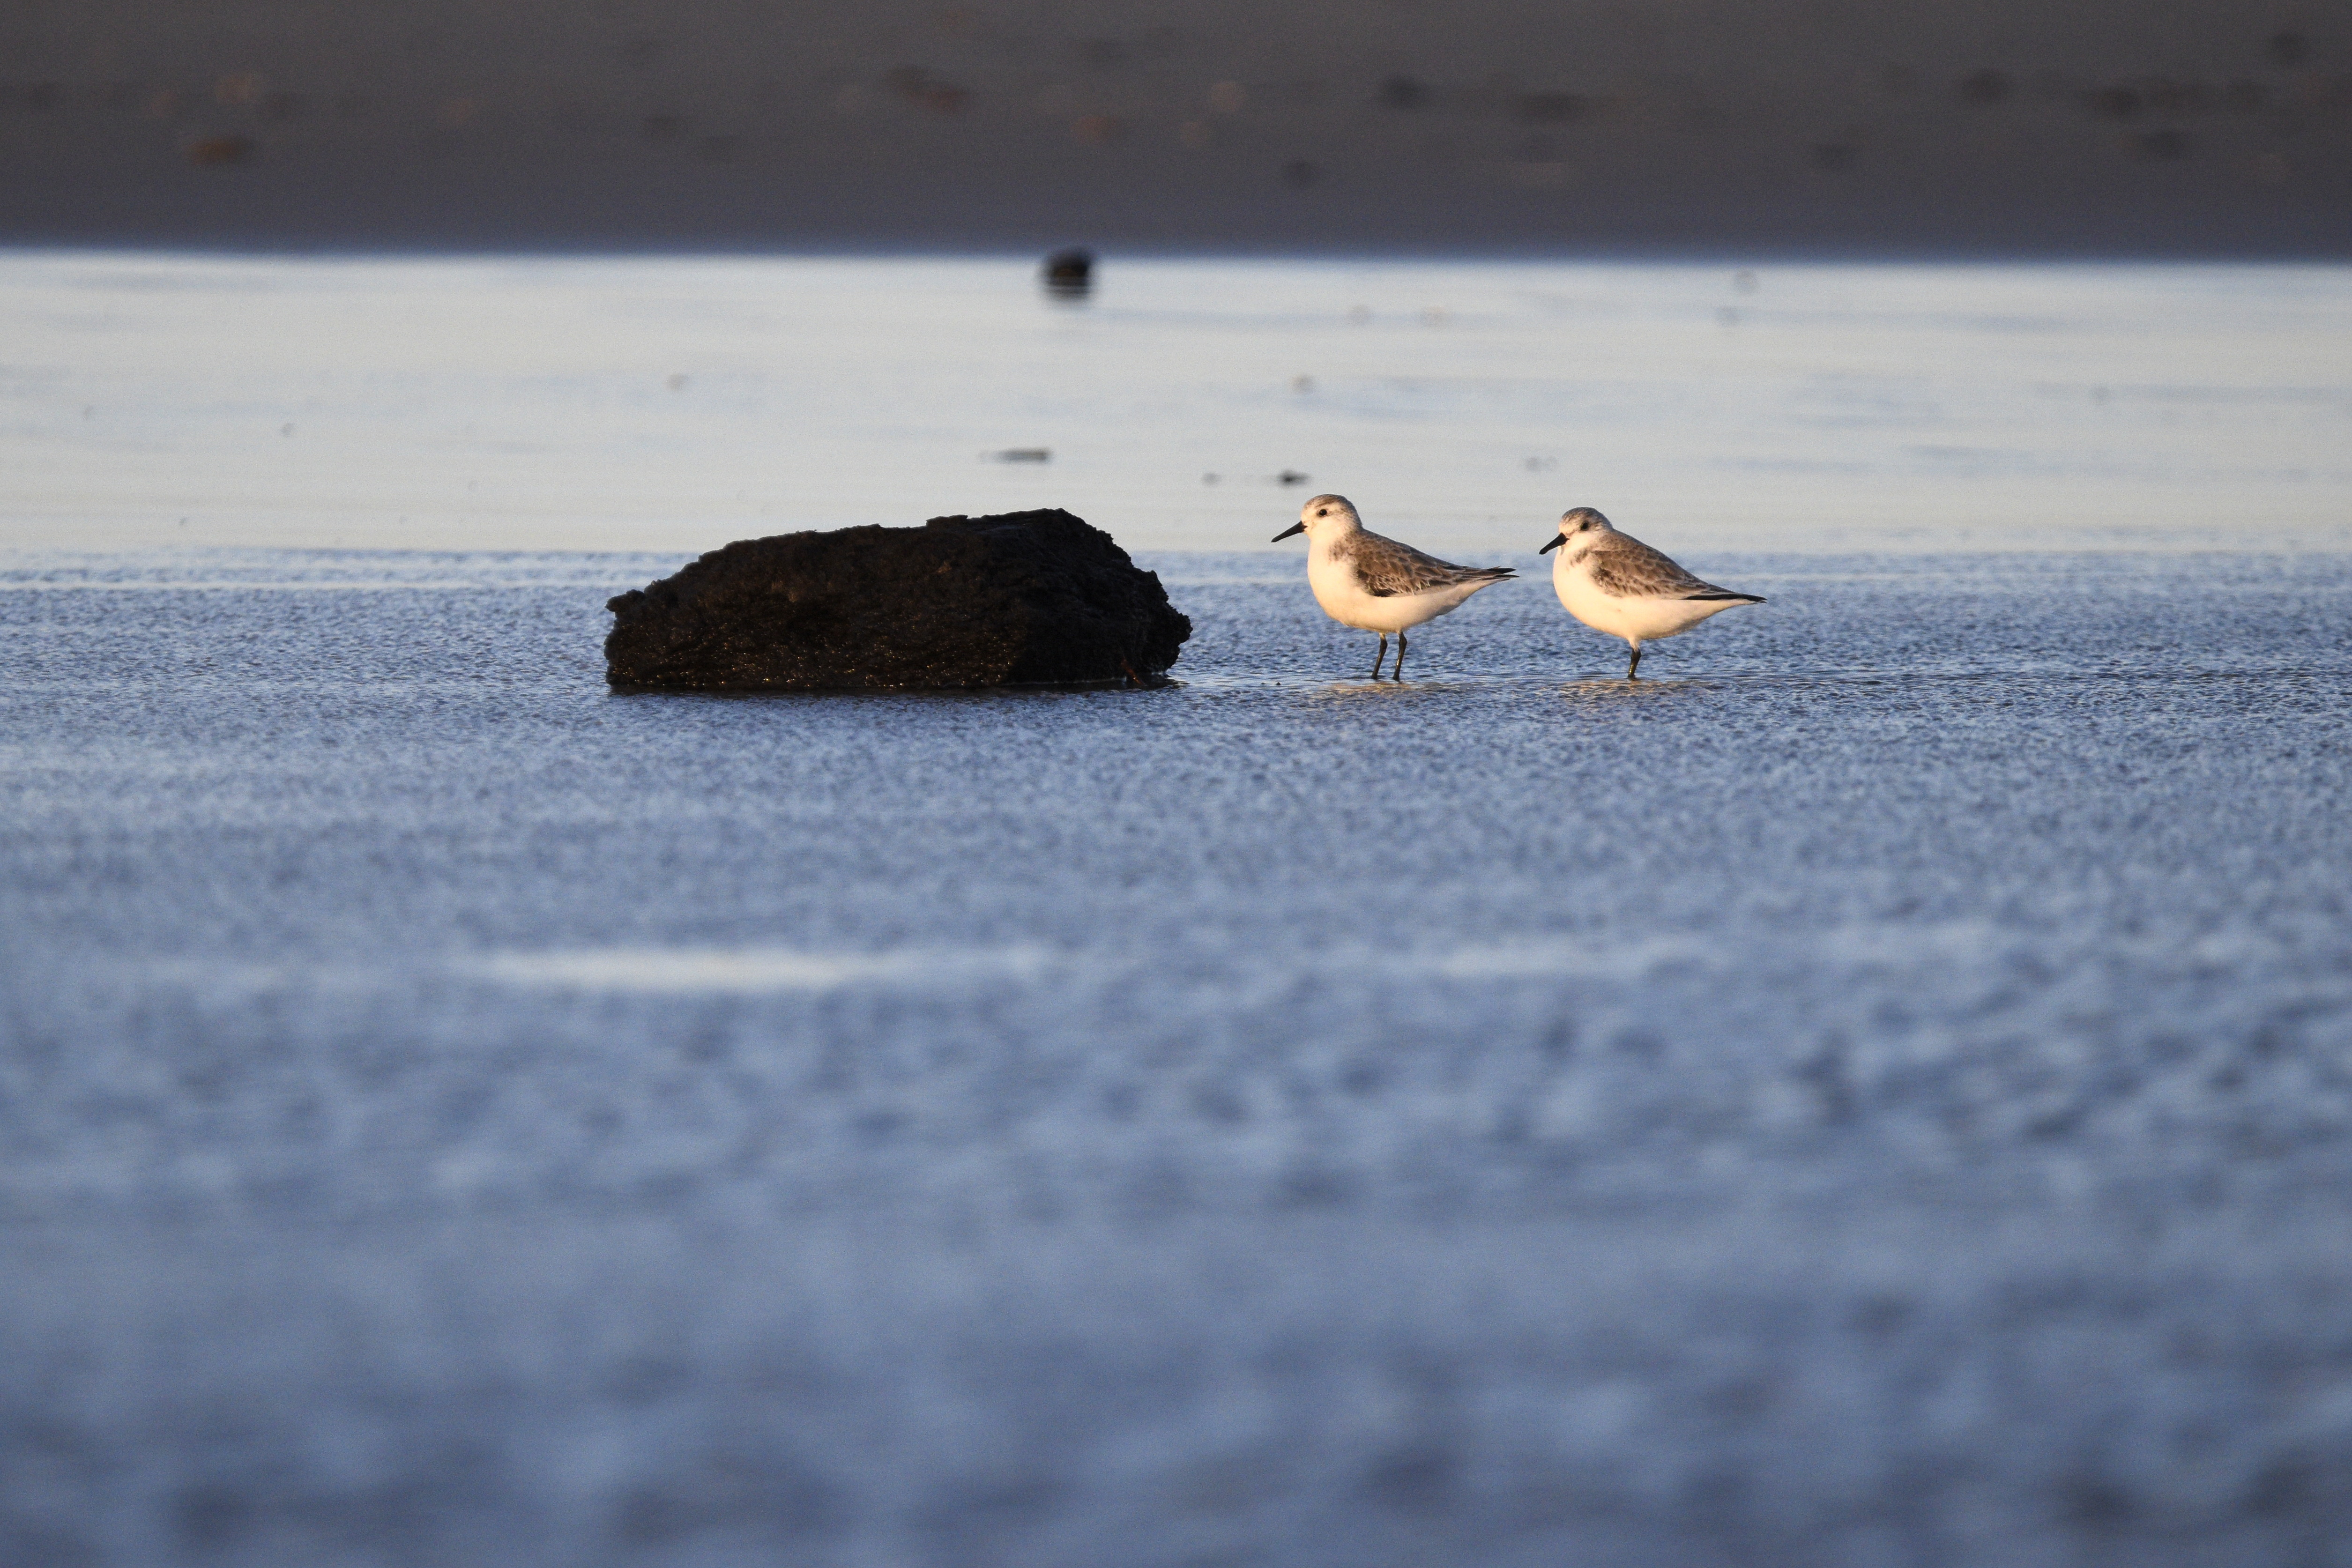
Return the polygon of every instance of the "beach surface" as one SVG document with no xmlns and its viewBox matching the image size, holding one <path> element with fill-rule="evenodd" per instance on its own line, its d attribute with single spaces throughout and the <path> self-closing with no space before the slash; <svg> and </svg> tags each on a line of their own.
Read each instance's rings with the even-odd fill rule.
<svg viewBox="0 0 2352 1568">
<path fill-rule="evenodd" d="M 1413 680 L 1363 683 L 1370 642 L 1325 622 L 1284 558 L 1148 555 L 1199 631 L 1167 690 L 752 700 L 607 695 L 596 651 L 604 597 L 670 564 L 659 558 L 230 552 L 24 567 L 3 580 L 0 1190 L 0 1513 L 17 1561 L 1068 1563 L 2164 1563 L 2328 1561 L 2352 1512 L 2352 1205 L 2351 834 L 2340 808 L 2352 580 L 2341 558 L 1710 556 L 1706 569 L 1772 600 L 1654 650 L 1639 684 L 1535 581 L 1497 587 L 1416 638 Z"/>
<path fill-rule="evenodd" d="M 2016 269 L 1118 267 L 1074 309 L 1013 263 L 299 263 L 89 255 L 7 258 L 0 455 L 0 1560 L 35 1563 L 1528 1564 L 2236 1564 L 2339 1563 L 2352 1533 L 2352 819 L 2341 809 L 2352 654 L 2345 279 L 2326 268 Z M 750 699 L 614 694 L 604 684 L 604 601 L 734 537 L 1065 504 L 1129 544 L 1196 627 L 1167 688 Z M 1528 573 L 1420 630 L 1406 683 L 1368 683 L 1372 642 L 1323 618 L 1279 529 L 1325 487 L 1412 543 Z M 1558 608 L 1535 549 L 1577 502 L 1764 603 L 1625 659 Z"/>
</svg>

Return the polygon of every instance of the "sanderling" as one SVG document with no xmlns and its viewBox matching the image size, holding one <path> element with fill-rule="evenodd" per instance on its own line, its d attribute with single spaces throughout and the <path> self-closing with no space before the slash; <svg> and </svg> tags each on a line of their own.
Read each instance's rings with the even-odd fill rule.
<svg viewBox="0 0 2352 1568">
<path fill-rule="evenodd" d="M 1330 617 L 1346 626 L 1378 632 L 1381 640 L 1372 678 L 1378 680 L 1390 632 L 1396 633 L 1399 645 L 1393 678 L 1400 679 L 1407 645 L 1405 630 L 1453 611 L 1478 590 L 1517 575 L 1508 568 L 1466 568 L 1446 563 L 1412 548 L 1366 530 L 1351 503 L 1338 495 L 1322 495 L 1307 501 L 1297 523 L 1276 537 L 1275 543 L 1303 531 L 1309 535 L 1308 581 L 1317 601 Z"/>
<path fill-rule="evenodd" d="M 1604 516 L 1591 507 L 1577 507 L 1561 517 L 1558 533 L 1538 553 L 1559 549 L 1552 575 L 1556 592 L 1569 613 L 1593 629 L 1626 639 L 1632 651 L 1626 678 L 1634 679 L 1644 641 L 1675 636 L 1732 605 L 1765 603 L 1763 597 L 1720 589 L 1699 580 L 1663 553 L 1615 529 Z"/>
</svg>

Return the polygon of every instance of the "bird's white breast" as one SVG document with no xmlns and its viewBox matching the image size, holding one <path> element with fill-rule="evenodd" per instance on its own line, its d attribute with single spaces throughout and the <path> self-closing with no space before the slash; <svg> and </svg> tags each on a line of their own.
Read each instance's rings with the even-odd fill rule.
<svg viewBox="0 0 2352 1568">
<path fill-rule="evenodd" d="M 1675 597 L 1621 597 L 1604 592 L 1592 580 L 1590 551 L 1571 557 L 1564 549 L 1554 564 L 1553 581 L 1557 595 L 1565 609 L 1579 621 L 1604 633 L 1635 641 L 1648 641 L 1677 635 L 1737 601 L 1695 601 Z"/>
<path fill-rule="evenodd" d="M 1400 632 L 1454 609 L 1479 585 L 1472 584 L 1426 593 L 1376 596 L 1364 590 L 1352 560 L 1318 543 L 1308 556 L 1309 586 L 1319 606 L 1331 619 L 1352 628 L 1387 634 Z"/>
</svg>

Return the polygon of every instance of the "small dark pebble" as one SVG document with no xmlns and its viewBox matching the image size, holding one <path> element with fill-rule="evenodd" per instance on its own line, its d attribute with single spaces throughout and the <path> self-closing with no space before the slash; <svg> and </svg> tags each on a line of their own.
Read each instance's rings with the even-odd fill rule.
<svg viewBox="0 0 2352 1568">
<path fill-rule="evenodd" d="M 1962 78 L 1958 85 L 1958 94 L 1964 100 L 1983 105 L 1998 104 L 2010 99 L 2013 93 L 2013 84 L 2005 74 L 1992 68 L 1982 68 Z"/>
<path fill-rule="evenodd" d="M 1089 250 L 1073 247 L 1058 251 L 1048 256 L 1044 266 L 1044 282 L 1048 291 L 1056 297 L 1074 298 L 1086 296 L 1092 287 L 1095 256 Z"/>
<path fill-rule="evenodd" d="M 247 161 L 257 149 L 250 139 L 237 135 L 223 135 L 201 139 L 191 144 L 186 151 L 187 161 L 194 166 L 205 167 L 235 165 Z"/>
<path fill-rule="evenodd" d="M 887 85 L 906 101 L 934 112 L 951 115 L 961 113 L 970 105 L 971 95 L 968 89 L 940 78 L 921 68 L 908 66 L 894 68 L 886 78 Z"/>
<path fill-rule="evenodd" d="M 1426 85 L 1410 77 L 1391 76 L 1382 82 L 1379 95 L 1380 103 L 1390 110 L 1402 111 L 1417 110 L 1426 105 L 1430 95 Z"/>
<path fill-rule="evenodd" d="M 1581 118 L 1586 109 L 1585 99 L 1576 95 L 1564 93 L 1540 93 L 1523 96 L 1517 105 L 1521 119 L 1539 123 L 1567 123 Z"/>
<path fill-rule="evenodd" d="M 2086 96 L 2086 102 L 2091 111 L 2105 118 L 2127 119 L 2138 114 L 2144 106 L 2142 96 L 2137 89 L 2127 86 L 2114 86 L 2093 90 Z"/>
</svg>

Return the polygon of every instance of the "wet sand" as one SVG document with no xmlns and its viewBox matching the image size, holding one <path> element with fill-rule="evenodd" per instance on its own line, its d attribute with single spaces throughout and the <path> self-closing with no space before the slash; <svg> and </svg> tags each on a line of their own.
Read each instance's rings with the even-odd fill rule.
<svg viewBox="0 0 2352 1568">
<path fill-rule="evenodd" d="M 2352 1520 L 2352 833 L 2340 805 L 2352 662 L 2346 277 L 2325 267 L 1644 267 L 1109 262 L 1084 306 L 1045 299 L 1028 259 L 289 261 L 89 253 L 0 256 L 0 1552 L 9 1563 L 1166 1563 L 2229 1564 L 2331 1562 Z M 1198 628 L 1166 690 L 751 700 L 613 695 L 603 685 L 604 601 L 732 537 L 1066 504 L 1134 547 Z M 1414 637 L 1411 682 L 1370 685 L 1370 643 L 1319 615 L 1294 549 L 1265 548 L 1313 486 L 1349 491 L 1378 526 L 1464 560 L 1527 570 Z M 1765 603 L 1624 660 L 1558 609 L 1534 549 L 1580 501 Z"/>
<path fill-rule="evenodd" d="M 1369 648 L 1320 618 L 1285 557 L 1149 557 L 1201 631 L 1166 691 L 744 701 L 607 695 L 595 653 L 603 597 L 676 559 L 230 553 L 17 568 L 0 585 L 0 1528 L 19 1561 L 990 1563 L 2326 1562 L 2352 1511 L 2342 1299 L 2352 1282 L 2344 713 L 2352 583 L 2339 558 L 1700 556 L 1693 564 L 1773 601 L 1656 649 L 1639 685 L 1535 582 L 1507 584 L 1424 632 L 1402 686 L 1351 679 Z"/>
<path fill-rule="evenodd" d="M 1318 488 L 1349 494 L 1372 527 L 1444 553 L 1529 551 L 1570 506 L 1592 505 L 1665 550 L 2352 549 L 2352 273 L 2336 267 L 2144 265 L 1733 267 L 1105 259 L 1092 299 L 1075 306 L 1045 298 L 1029 258 L 296 259 L 95 253 L 0 255 L 1 549 L 243 546 L 700 552 L 732 539 L 795 529 L 1064 506 L 1134 548 L 1221 550 L 1263 546 Z"/>
</svg>

